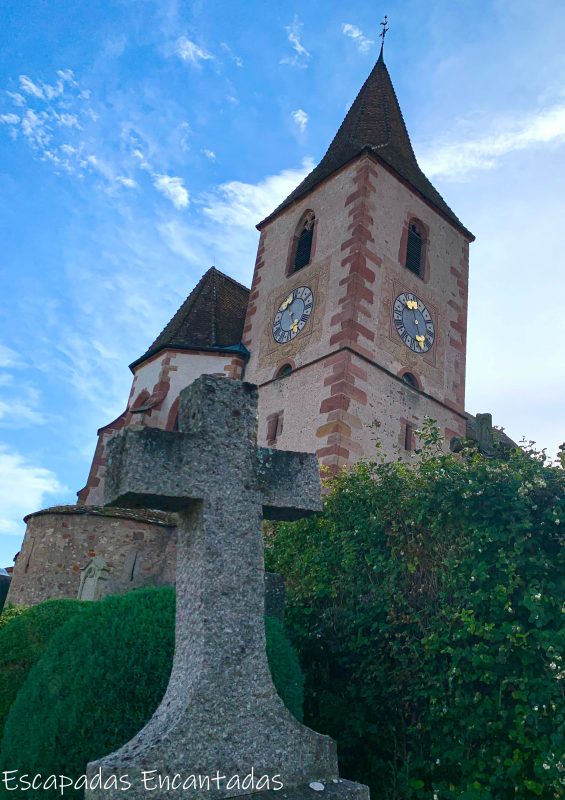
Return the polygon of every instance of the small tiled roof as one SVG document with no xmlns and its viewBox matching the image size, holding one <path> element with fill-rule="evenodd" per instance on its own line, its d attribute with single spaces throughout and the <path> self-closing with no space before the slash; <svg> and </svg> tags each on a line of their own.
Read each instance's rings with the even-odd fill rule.
<svg viewBox="0 0 565 800">
<path fill-rule="evenodd" d="M 423 173 L 418 165 L 392 83 L 381 52 L 379 58 L 352 105 L 322 160 L 315 168 L 272 214 L 260 223 L 259 228 L 272 217 L 312 190 L 317 185 L 364 151 L 368 152 L 384 162 L 467 236 L 473 239 L 473 235 L 467 230 Z"/>
<path fill-rule="evenodd" d="M 231 350 L 246 353 L 241 341 L 250 290 L 212 266 L 205 274 L 171 320 L 146 352 L 130 365 L 130 370 L 158 352 L 166 348 L 216 351 Z"/>
</svg>

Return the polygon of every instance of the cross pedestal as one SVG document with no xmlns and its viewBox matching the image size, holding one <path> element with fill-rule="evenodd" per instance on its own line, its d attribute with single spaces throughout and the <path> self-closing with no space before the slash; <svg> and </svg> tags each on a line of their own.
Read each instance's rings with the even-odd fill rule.
<svg viewBox="0 0 565 800">
<path fill-rule="evenodd" d="M 129 742 L 114 753 L 88 765 L 90 779 L 101 771 L 102 783 L 115 774 L 131 784 L 127 791 L 87 790 L 86 798 L 108 798 L 231 797 L 277 787 L 273 783 L 241 786 L 245 776 L 277 776 L 284 787 L 272 795 L 282 799 L 317 795 L 308 784 L 320 781 L 328 795 L 368 797 L 366 787 L 338 780 L 335 745 L 329 737 L 320 735 L 298 722 L 280 701 L 272 682 L 265 650 L 262 519 L 295 519 L 321 509 L 318 463 L 313 455 L 257 448 L 257 388 L 250 384 L 204 375 L 181 393 L 178 433 L 152 429 L 122 432 L 109 443 L 105 501 L 111 505 L 168 510 L 178 513 L 176 644 L 170 681 L 163 700 L 148 724 Z M 219 773 L 225 781 L 185 790 L 170 787 L 174 776 L 213 778 Z M 227 784 L 232 776 L 240 776 L 240 783 Z"/>
</svg>

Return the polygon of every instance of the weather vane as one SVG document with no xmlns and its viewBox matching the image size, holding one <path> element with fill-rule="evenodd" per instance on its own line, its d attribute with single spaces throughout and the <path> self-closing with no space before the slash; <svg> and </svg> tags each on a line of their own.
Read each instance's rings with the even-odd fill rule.
<svg viewBox="0 0 565 800">
<path fill-rule="evenodd" d="M 382 30 L 379 35 L 382 40 L 381 46 L 381 50 L 383 50 L 385 37 L 388 30 L 387 19 L 388 21 L 387 15 L 384 16 L 384 21 L 379 24 L 382 26 Z"/>
</svg>

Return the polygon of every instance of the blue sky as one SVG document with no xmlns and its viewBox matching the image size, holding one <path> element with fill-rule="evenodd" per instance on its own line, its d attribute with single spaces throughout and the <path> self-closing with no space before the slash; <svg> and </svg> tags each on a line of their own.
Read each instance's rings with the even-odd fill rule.
<svg viewBox="0 0 565 800">
<path fill-rule="evenodd" d="M 390 0 L 378 2 L 315 0 L 308 2 L 121 0 L 69 4 L 66 0 L 3 0 L 0 11 L 0 446 L 0 565 L 9 566 L 22 538 L 24 514 L 52 504 L 73 502 L 87 475 L 98 429 L 123 411 L 132 379 L 126 365 L 142 354 L 212 262 L 249 286 L 258 236 L 254 226 L 284 198 L 323 154 L 378 54 L 379 23 L 386 12 L 390 26 L 384 53 L 420 164 L 477 240 L 471 247 L 467 405 L 471 412 L 490 411 L 512 437 L 533 439 L 553 453 L 564 439 L 565 343 L 562 301 L 565 264 L 565 5 L 559 0 Z"/>
</svg>

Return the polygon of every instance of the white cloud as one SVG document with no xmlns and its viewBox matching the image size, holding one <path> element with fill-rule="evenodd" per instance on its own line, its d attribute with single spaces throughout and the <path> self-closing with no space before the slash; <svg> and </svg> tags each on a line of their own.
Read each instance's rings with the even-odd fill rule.
<svg viewBox="0 0 565 800">
<path fill-rule="evenodd" d="M 425 150 L 419 161 L 423 170 L 429 177 L 438 176 L 461 178 L 476 170 L 494 169 L 502 158 L 510 153 L 548 144 L 560 144 L 565 142 L 565 103 L 538 111 L 520 119 L 499 122 L 496 131 L 465 140 L 445 142 Z"/>
<path fill-rule="evenodd" d="M 238 181 L 232 181 L 220 185 L 216 194 L 208 197 L 204 212 L 208 217 L 218 223 L 239 227 L 246 227 L 253 229 L 256 224 L 271 212 L 289 195 L 311 170 L 314 164 L 311 158 L 304 160 L 300 168 L 284 170 L 278 174 L 264 178 L 256 184 L 251 184 Z"/>
<path fill-rule="evenodd" d="M 374 41 L 365 36 L 362 30 L 358 26 L 348 23 L 342 23 L 342 33 L 351 38 L 356 43 L 358 51 L 364 54 L 368 53 L 374 43 Z"/>
<path fill-rule="evenodd" d="M 209 149 L 205 148 L 201 150 L 201 152 L 206 158 L 213 162 L 217 161 L 216 160 L 216 156 L 215 152 Z"/>
<path fill-rule="evenodd" d="M 52 138 L 49 127 L 47 123 L 48 115 L 44 112 L 37 113 L 31 109 L 28 108 L 22 121 L 22 130 L 32 147 L 42 149 L 47 147 Z"/>
<path fill-rule="evenodd" d="M 41 509 L 45 504 L 46 496 L 60 494 L 67 491 L 52 471 L 36 465 L 32 463 L 19 453 L 8 450 L 5 446 L 0 445 L 0 534 L 21 535 L 22 531 L 21 519 L 26 514 Z"/>
<path fill-rule="evenodd" d="M 20 88 L 26 93 L 39 99 L 45 99 L 44 93 L 40 87 L 36 84 L 27 76 L 21 75 L 19 78 Z"/>
<path fill-rule="evenodd" d="M 61 126 L 66 127 L 72 128 L 76 128 L 80 129 L 80 125 L 77 116 L 74 114 L 65 113 L 57 114 L 59 113 L 54 113 L 55 118 Z"/>
<path fill-rule="evenodd" d="M 309 119 L 308 114 L 302 109 L 298 109 L 290 113 L 291 117 L 301 132 L 304 132 L 308 123 Z"/>
<path fill-rule="evenodd" d="M 0 122 L 4 124 L 12 125 L 16 125 L 20 122 L 20 118 L 17 114 L 11 113 L 8 113 L 0 115 Z"/>
<path fill-rule="evenodd" d="M 61 80 L 69 83 L 73 86 L 78 86 L 78 84 L 74 78 L 74 72 L 70 69 L 66 69 L 64 70 L 57 70 L 57 75 Z"/>
<path fill-rule="evenodd" d="M 10 367 L 21 366 L 18 353 L 10 348 L 4 345 L 0 344 L 0 367 L 4 368 Z"/>
<path fill-rule="evenodd" d="M 249 285 L 256 253 L 258 236 L 255 225 L 277 207 L 303 179 L 313 166 L 312 160 L 308 159 L 298 168 L 284 170 L 277 174 L 267 176 L 257 183 L 229 182 L 218 186 L 216 191 L 200 199 L 204 204 L 202 217 L 186 222 L 177 217 L 159 226 L 159 231 L 168 249 L 189 264 L 195 277 L 199 277 L 204 264 L 213 262 L 243 283 Z"/>
<path fill-rule="evenodd" d="M 220 45 L 228 54 L 237 67 L 242 68 L 243 66 L 243 62 L 242 58 L 234 54 L 232 50 L 228 44 L 223 41 Z"/>
<path fill-rule="evenodd" d="M 12 100 L 16 106 L 22 107 L 26 105 L 26 101 L 23 95 L 19 93 L 9 92 L 8 90 L 7 94 Z"/>
<path fill-rule="evenodd" d="M 213 59 L 213 55 L 186 37 L 182 36 L 176 42 L 174 52 L 184 61 L 188 61 L 194 65 L 198 65 L 202 61 Z"/>
<path fill-rule="evenodd" d="M 46 417 L 40 412 L 33 407 L 38 401 L 38 393 L 28 390 L 29 403 L 20 398 L 6 401 L 0 399 L 0 427 L 23 428 L 33 425 L 43 425 L 46 421 Z"/>
<path fill-rule="evenodd" d="M 132 155 L 139 161 L 139 165 L 141 169 L 148 171 L 151 169 L 149 162 L 146 159 L 143 153 L 140 149 L 136 148 L 132 151 Z"/>
<path fill-rule="evenodd" d="M 301 68 L 306 68 L 311 55 L 307 49 L 303 45 L 301 41 L 301 37 L 303 25 L 296 14 L 293 21 L 289 26 L 285 26 L 288 40 L 292 46 L 295 54 L 281 59 L 280 64 L 287 64 Z"/>
<path fill-rule="evenodd" d="M 118 176 L 115 181 L 126 188 L 130 188 L 132 189 L 137 187 L 138 185 L 136 181 L 128 177 Z"/>
<path fill-rule="evenodd" d="M 180 146 L 184 153 L 190 150 L 190 144 L 189 139 L 192 132 L 191 126 L 188 122 L 184 122 L 179 125 L 178 129 L 180 136 Z"/>
<path fill-rule="evenodd" d="M 168 199 L 172 202 L 175 207 L 180 210 L 186 208 L 189 204 L 189 192 L 184 186 L 182 178 L 178 177 L 161 174 L 155 174 L 153 183 L 156 188 Z"/>
</svg>

